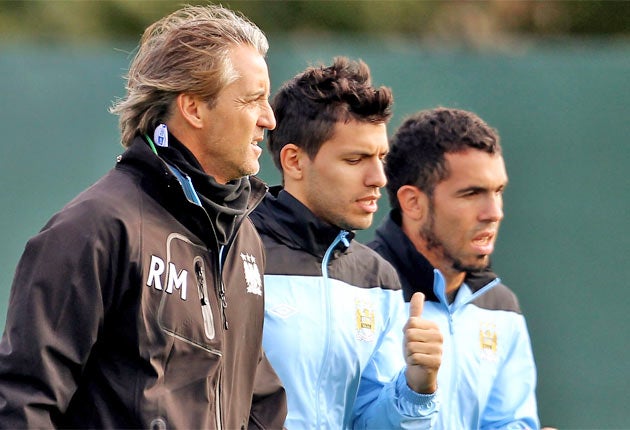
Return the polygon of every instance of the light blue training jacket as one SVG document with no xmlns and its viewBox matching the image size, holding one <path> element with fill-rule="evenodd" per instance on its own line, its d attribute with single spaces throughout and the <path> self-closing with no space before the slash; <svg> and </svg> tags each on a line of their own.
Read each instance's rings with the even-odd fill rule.
<svg viewBox="0 0 630 430">
<path fill-rule="evenodd" d="M 402 328 L 406 321 L 404 303 L 397 276 L 391 265 L 366 246 L 352 240 L 353 234 L 318 220 L 307 208 L 285 191 L 280 191 L 277 198 L 270 193 L 251 216 L 263 239 L 267 256 L 265 272 L 265 318 L 263 345 L 268 358 L 285 386 L 288 400 L 288 414 L 285 426 L 289 429 L 319 429 L 364 428 L 382 429 L 429 428 L 438 410 L 436 395 L 424 395 L 413 392 L 405 383 Z"/>
<path fill-rule="evenodd" d="M 446 298 L 444 277 L 418 251 L 400 228 L 398 212 L 393 211 L 377 229 L 375 240 L 368 244 L 396 267 L 402 285 L 405 302 L 409 301 L 414 292 L 420 291 L 425 294 L 423 318 L 437 322 L 444 337 L 442 362 L 438 374 L 441 410 L 436 419 L 434 428 L 441 430 L 502 429 L 536 429 L 540 427 L 535 393 L 536 383 L 536 368 L 527 327 L 516 296 L 490 269 L 468 273 L 452 304 Z"/>
</svg>

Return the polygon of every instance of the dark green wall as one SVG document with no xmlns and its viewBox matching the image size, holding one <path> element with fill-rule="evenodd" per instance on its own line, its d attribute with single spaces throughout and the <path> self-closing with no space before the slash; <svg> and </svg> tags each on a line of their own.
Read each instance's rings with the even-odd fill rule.
<svg viewBox="0 0 630 430">
<path fill-rule="evenodd" d="M 396 100 L 392 129 L 414 110 L 441 105 L 473 110 L 501 132 L 510 181 L 506 196 L 505 219 L 494 260 L 495 268 L 518 295 L 528 320 L 539 371 L 539 407 L 543 424 L 566 428 L 630 428 L 630 410 L 626 407 L 630 377 L 625 359 L 630 350 L 629 310 L 630 204 L 630 45 L 580 41 L 537 44 L 523 42 L 499 52 L 474 52 L 415 45 L 412 41 L 326 38 L 313 41 L 272 37 L 269 61 L 273 88 L 305 67 L 341 55 L 363 58 L 372 67 L 375 83 L 392 86 Z M 13 271 L 27 239 L 37 232 L 54 211 L 113 166 L 119 147 L 116 119 L 105 111 L 114 98 L 123 94 L 122 76 L 127 68 L 129 46 L 107 45 L 85 48 L 0 47 L 0 138 L 0 200 L 2 204 L 0 258 L 0 330 L 3 326 Z M 266 154 L 261 176 L 272 184 L 278 183 L 278 175 Z M 384 216 L 388 205 L 383 199 L 377 222 Z M 359 233 L 360 240 L 370 239 L 371 231 Z"/>
</svg>

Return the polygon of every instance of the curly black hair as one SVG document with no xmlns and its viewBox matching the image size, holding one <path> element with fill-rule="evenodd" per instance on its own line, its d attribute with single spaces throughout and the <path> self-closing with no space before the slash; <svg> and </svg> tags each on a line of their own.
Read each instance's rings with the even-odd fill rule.
<svg viewBox="0 0 630 430">
<path fill-rule="evenodd" d="M 472 148 L 484 151 L 491 154 L 501 153 L 500 139 L 497 131 L 472 112 L 463 110 L 440 107 L 421 111 L 407 118 L 398 128 L 391 139 L 389 152 L 386 157 L 385 170 L 388 182 L 386 186 L 391 208 L 400 209 L 396 193 L 403 185 L 413 185 L 431 197 L 437 184 L 449 176 L 445 160 L 445 154 L 463 151 Z"/>
</svg>

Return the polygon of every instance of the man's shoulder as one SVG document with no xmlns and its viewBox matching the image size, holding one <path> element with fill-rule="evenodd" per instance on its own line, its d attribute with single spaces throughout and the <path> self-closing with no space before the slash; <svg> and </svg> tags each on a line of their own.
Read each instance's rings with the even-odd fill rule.
<svg viewBox="0 0 630 430">
<path fill-rule="evenodd" d="M 358 241 L 355 239 L 351 241 L 350 250 L 353 252 L 361 253 L 362 255 L 378 264 L 385 264 L 389 265 L 389 263 L 376 251 L 372 245 L 372 242 L 366 244 Z"/>
<path fill-rule="evenodd" d="M 111 211 L 115 212 L 124 209 L 127 204 L 138 204 L 138 194 L 142 192 L 137 179 L 125 174 L 121 174 L 118 170 L 112 169 L 80 193 L 65 205 L 63 210 L 70 211 L 75 210 L 79 212 L 81 207 L 96 214 L 103 214 Z"/>
<path fill-rule="evenodd" d="M 479 307 L 488 310 L 493 310 L 513 312 L 520 314 L 522 313 L 518 299 L 515 293 L 508 287 L 501 282 L 489 291 L 473 301 L 474 304 Z"/>
<path fill-rule="evenodd" d="M 400 290 L 401 288 L 398 275 L 395 269 L 390 262 L 369 246 L 353 239 L 349 250 L 353 255 L 359 273 L 363 274 L 364 280 L 366 284 L 389 290 Z"/>
</svg>

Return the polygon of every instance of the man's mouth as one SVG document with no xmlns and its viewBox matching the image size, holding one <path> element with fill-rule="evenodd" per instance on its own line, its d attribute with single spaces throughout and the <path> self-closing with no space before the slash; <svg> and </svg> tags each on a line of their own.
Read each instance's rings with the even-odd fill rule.
<svg viewBox="0 0 630 430">
<path fill-rule="evenodd" d="M 474 248 L 477 250 L 478 254 L 484 255 L 488 255 L 492 253 L 494 249 L 494 243 L 495 233 L 490 232 L 487 232 L 476 235 L 471 241 Z"/>
<path fill-rule="evenodd" d="M 378 207 L 377 202 L 380 197 L 380 195 L 371 195 L 373 196 L 368 196 L 357 200 L 357 202 L 362 209 L 366 212 L 371 213 L 375 213 L 378 209 Z"/>
</svg>

